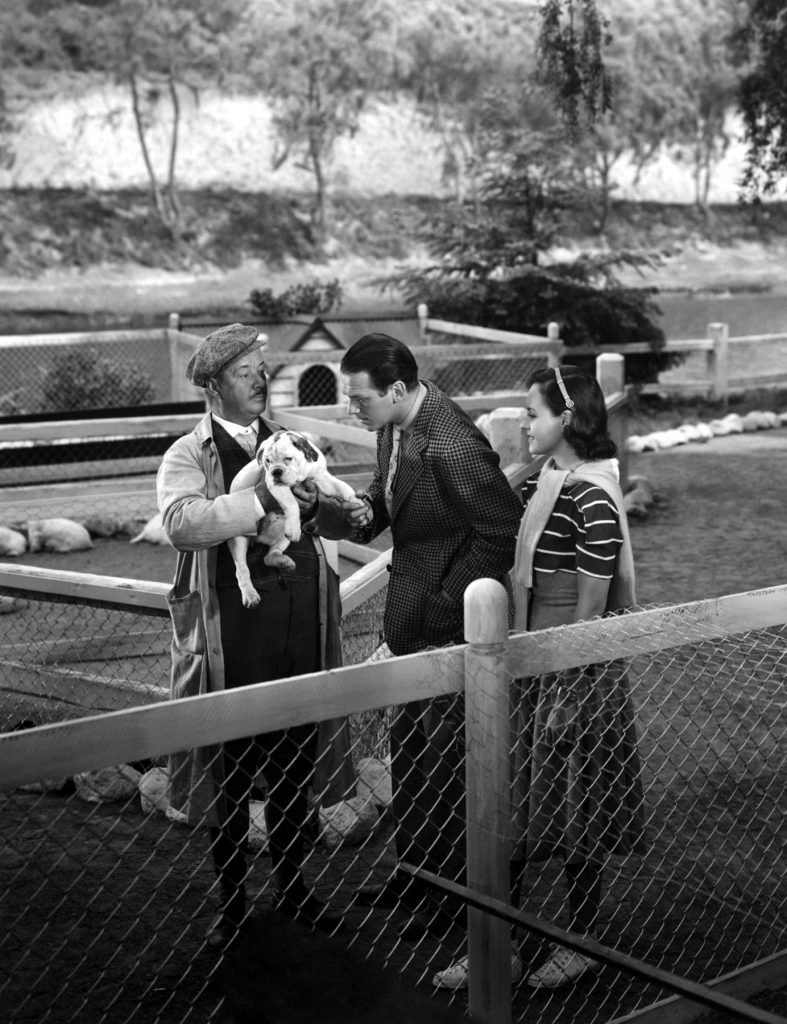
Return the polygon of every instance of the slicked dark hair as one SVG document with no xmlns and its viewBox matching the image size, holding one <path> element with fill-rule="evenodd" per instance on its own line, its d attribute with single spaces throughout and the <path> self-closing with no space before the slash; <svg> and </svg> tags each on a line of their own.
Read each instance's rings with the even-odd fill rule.
<svg viewBox="0 0 787 1024">
<path fill-rule="evenodd" d="M 559 368 L 566 392 L 574 403 L 571 421 L 565 426 L 564 438 L 581 459 L 595 460 L 614 457 L 618 447 L 609 435 L 607 411 L 604 395 L 596 379 L 576 366 L 564 365 Z M 538 371 L 529 379 L 528 386 L 537 385 L 547 405 L 554 415 L 558 416 L 566 410 L 567 405 L 558 383 L 554 368 L 547 368 Z"/>
<path fill-rule="evenodd" d="M 397 381 L 402 381 L 409 392 L 418 387 L 418 365 L 410 349 L 402 341 L 382 333 L 372 333 L 363 336 L 346 351 L 341 361 L 340 370 L 344 374 L 367 373 L 371 384 L 378 392 L 383 393 Z"/>
</svg>

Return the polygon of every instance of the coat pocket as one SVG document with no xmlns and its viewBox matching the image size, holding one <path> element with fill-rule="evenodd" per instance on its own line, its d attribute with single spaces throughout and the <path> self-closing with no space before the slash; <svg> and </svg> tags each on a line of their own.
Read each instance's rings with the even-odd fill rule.
<svg viewBox="0 0 787 1024">
<path fill-rule="evenodd" d="M 463 603 L 450 599 L 441 593 L 427 595 L 424 606 L 423 619 L 423 631 L 424 639 L 435 644 L 446 644 L 452 642 L 461 642 L 464 630 L 463 611 Z"/>
<path fill-rule="evenodd" d="M 173 629 L 173 640 L 176 648 L 181 651 L 199 655 L 204 655 L 206 648 L 206 640 L 203 620 L 201 596 L 195 591 L 177 597 L 173 588 L 167 598 Z"/>
</svg>

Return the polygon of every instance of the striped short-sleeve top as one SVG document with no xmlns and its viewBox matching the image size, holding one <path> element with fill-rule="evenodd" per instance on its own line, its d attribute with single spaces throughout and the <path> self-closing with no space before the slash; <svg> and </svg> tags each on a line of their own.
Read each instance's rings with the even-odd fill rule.
<svg viewBox="0 0 787 1024">
<path fill-rule="evenodd" d="M 612 579 L 615 561 L 622 542 L 619 514 L 613 501 L 603 489 L 591 483 L 580 481 L 562 490 L 534 553 L 532 570 L 539 573 L 553 573 L 560 571 L 571 573 L 581 573 L 601 579 Z M 536 475 L 526 481 L 523 488 L 523 499 L 526 506 L 535 491 L 537 480 Z"/>
</svg>

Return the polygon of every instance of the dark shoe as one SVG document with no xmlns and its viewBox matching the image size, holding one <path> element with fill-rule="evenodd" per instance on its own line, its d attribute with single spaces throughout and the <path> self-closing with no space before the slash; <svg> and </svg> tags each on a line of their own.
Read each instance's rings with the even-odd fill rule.
<svg viewBox="0 0 787 1024">
<path fill-rule="evenodd" d="M 206 934 L 206 944 L 212 949 L 219 951 L 228 951 L 236 947 L 242 936 L 242 924 L 220 913 L 214 921 Z"/>
<path fill-rule="evenodd" d="M 312 893 L 307 890 L 296 887 L 285 891 L 279 890 L 273 890 L 273 904 L 275 909 L 291 919 L 305 922 L 330 935 L 338 933 L 343 927 L 342 915 L 321 901 Z"/>
</svg>

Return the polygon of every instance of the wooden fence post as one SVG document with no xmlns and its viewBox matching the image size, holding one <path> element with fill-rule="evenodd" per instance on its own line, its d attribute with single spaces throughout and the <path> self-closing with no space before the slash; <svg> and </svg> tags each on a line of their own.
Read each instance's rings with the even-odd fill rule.
<svg viewBox="0 0 787 1024">
<path fill-rule="evenodd" d="M 502 583 L 491 579 L 477 579 L 466 588 L 464 599 L 465 635 L 469 643 L 465 658 L 467 858 L 467 885 L 471 890 L 509 903 L 510 899 L 510 777 L 511 771 L 509 685 L 504 654 L 508 628 L 508 599 Z M 511 1024 L 511 926 L 506 922 L 469 907 L 468 912 L 468 991 L 470 1020 L 484 1024 Z"/>
<path fill-rule="evenodd" d="M 417 314 L 421 339 L 426 344 L 428 344 L 427 331 L 428 307 L 426 303 L 419 303 L 417 307 Z"/>
<path fill-rule="evenodd" d="M 168 322 L 168 329 L 176 331 L 180 331 L 181 327 L 181 319 L 180 314 L 176 312 L 169 313 Z"/>
<path fill-rule="evenodd" d="M 596 358 L 596 378 L 604 394 L 605 398 L 624 390 L 625 372 L 625 363 L 623 355 L 618 353 L 601 353 Z"/>
<path fill-rule="evenodd" d="M 550 344 L 547 359 L 547 363 L 548 367 L 552 367 L 559 366 L 563 347 L 560 337 L 560 328 L 558 322 L 548 322 L 547 335 Z"/>
<path fill-rule="evenodd" d="M 707 369 L 711 382 L 710 395 L 713 400 L 726 402 L 728 397 L 728 366 L 729 328 L 727 323 L 709 323 L 707 330 L 707 336 L 713 340 L 713 348 L 707 353 Z"/>
</svg>

